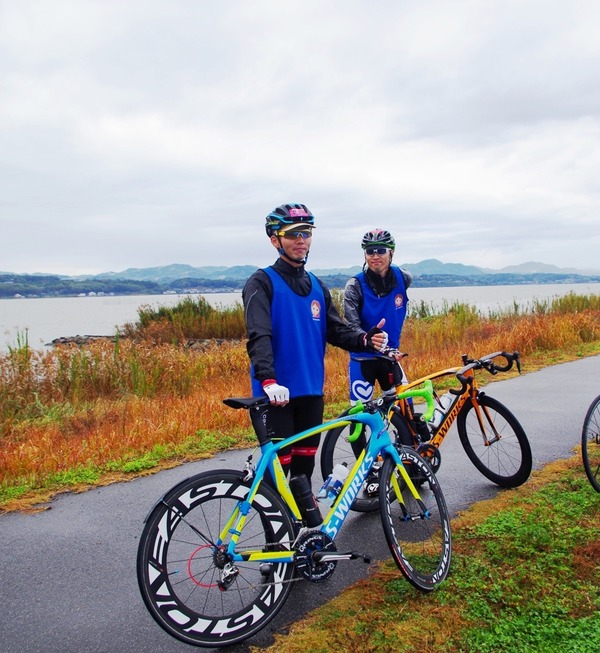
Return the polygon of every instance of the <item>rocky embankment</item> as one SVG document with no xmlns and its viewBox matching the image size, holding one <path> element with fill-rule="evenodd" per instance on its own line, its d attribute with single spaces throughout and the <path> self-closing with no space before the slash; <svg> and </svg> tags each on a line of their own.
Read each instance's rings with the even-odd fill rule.
<svg viewBox="0 0 600 653">
<path fill-rule="evenodd" d="M 75 336 L 54 338 L 50 343 L 46 343 L 45 346 L 54 346 L 69 345 L 73 344 L 78 345 L 86 345 L 96 341 L 100 341 L 105 340 L 115 342 L 116 336 L 79 335 Z"/>
<path fill-rule="evenodd" d="M 97 341 L 107 341 L 116 342 L 117 336 L 79 335 L 75 336 L 54 338 L 50 343 L 45 343 L 48 347 L 72 345 L 85 346 Z M 184 345 L 185 348 L 193 350 L 199 350 L 203 351 L 211 347 L 219 346 L 232 340 L 216 338 L 214 339 L 188 339 Z M 127 336 L 119 336 L 119 339 L 123 339 Z"/>
</svg>

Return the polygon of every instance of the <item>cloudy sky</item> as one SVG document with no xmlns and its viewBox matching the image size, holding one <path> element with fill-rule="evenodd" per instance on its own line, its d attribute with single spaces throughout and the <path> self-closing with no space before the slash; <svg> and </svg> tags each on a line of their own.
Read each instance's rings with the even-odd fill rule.
<svg viewBox="0 0 600 653">
<path fill-rule="evenodd" d="M 265 215 L 281 202 L 305 202 L 315 215 L 317 228 L 309 261 L 313 268 L 345 267 L 361 263 L 360 238 L 369 227 L 382 226 L 396 235 L 399 263 L 431 258 L 495 268 L 533 261 L 587 270 L 600 270 L 600 3 L 595 0 L 131 0 L 0 0 L 0 272 L 82 274 L 182 263 L 193 265 L 266 265 L 276 257 L 263 229 Z"/>
</svg>

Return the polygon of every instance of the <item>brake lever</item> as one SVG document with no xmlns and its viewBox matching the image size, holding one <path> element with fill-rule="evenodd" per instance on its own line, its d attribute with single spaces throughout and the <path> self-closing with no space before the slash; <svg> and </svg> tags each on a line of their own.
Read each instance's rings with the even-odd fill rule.
<svg viewBox="0 0 600 653">
<path fill-rule="evenodd" d="M 519 352 L 515 351 L 513 354 L 513 359 L 516 364 L 519 374 L 521 374 L 521 364 Z"/>
</svg>

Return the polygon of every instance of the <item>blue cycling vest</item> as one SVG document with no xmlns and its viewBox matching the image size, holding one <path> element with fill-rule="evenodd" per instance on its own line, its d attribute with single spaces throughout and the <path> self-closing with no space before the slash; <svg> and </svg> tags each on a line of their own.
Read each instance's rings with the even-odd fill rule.
<svg viewBox="0 0 600 653">
<path fill-rule="evenodd" d="M 363 300 L 361 312 L 361 327 L 366 331 L 378 324 L 381 319 L 385 318 L 386 322 L 383 328 L 388 334 L 389 340 L 388 345 L 393 348 L 398 348 L 400 344 L 400 336 L 403 324 L 406 316 L 408 299 L 405 286 L 404 278 L 400 269 L 396 266 L 391 266 L 397 281 L 396 287 L 387 295 L 383 297 L 378 297 L 367 282 L 364 271 L 355 276 L 361 285 Z M 373 353 L 353 354 L 362 358 L 377 356 Z"/>
<path fill-rule="evenodd" d="M 303 396 L 319 396 L 323 395 L 324 375 L 324 361 L 326 342 L 326 311 L 324 294 L 318 279 L 308 271 L 312 287 L 308 296 L 304 297 L 294 292 L 273 268 L 269 267 L 263 270 L 271 280 L 273 287 L 273 295 L 271 303 L 272 337 L 271 337 L 277 383 L 289 388 L 291 398 Z M 253 369 L 251 366 L 252 396 L 260 396 L 264 394 L 261 382 L 255 379 Z"/>
</svg>

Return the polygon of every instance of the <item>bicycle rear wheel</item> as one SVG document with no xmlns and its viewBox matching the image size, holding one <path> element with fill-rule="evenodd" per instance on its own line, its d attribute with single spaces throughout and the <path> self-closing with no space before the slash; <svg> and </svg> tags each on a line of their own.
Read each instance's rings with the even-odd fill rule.
<svg viewBox="0 0 600 653">
<path fill-rule="evenodd" d="M 357 424 L 361 430 L 358 438 L 353 442 L 349 442 L 349 436 L 353 433 L 355 425 L 330 429 L 324 438 L 321 450 L 320 463 L 323 480 L 327 478 L 332 471 L 335 464 L 344 463 L 351 469 L 357 459 L 365 448 L 370 434 L 368 428 L 361 424 Z M 379 475 L 379 470 L 372 470 L 352 504 L 351 510 L 358 512 L 371 512 L 377 510 L 379 506 L 379 495 L 378 491 Z M 393 415 L 389 431 L 391 439 L 402 442 L 412 441 L 412 437 L 403 418 L 397 415 Z M 349 411 L 345 411 L 340 417 L 347 415 Z"/>
<path fill-rule="evenodd" d="M 411 448 L 399 447 L 398 451 L 404 465 L 411 477 L 423 479 L 423 483 L 418 489 L 420 502 L 413 497 L 402 477 L 395 462 L 391 457 L 387 457 L 381 469 L 379 493 L 382 524 L 387 543 L 398 567 L 411 584 L 423 591 L 431 591 L 447 576 L 451 561 L 451 541 L 450 520 L 445 500 L 440 486 L 429 464 Z"/>
<path fill-rule="evenodd" d="M 476 468 L 487 478 L 501 487 L 512 488 L 522 485 L 528 479 L 532 469 L 532 454 L 529 442 L 522 427 L 514 415 L 502 403 L 480 392 L 476 401 L 480 407 L 481 422 L 472 401 L 468 401 L 462 409 L 457 418 L 457 426 L 460 440 L 467 455 Z"/>
<path fill-rule="evenodd" d="M 139 587 L 146 606 L 157 623 L 172 636 L 191 645 L 206 647 L 228 646 L 245 640 L 263 628 L 279 611 L 289 594 L 294 570 L 294 563 L 267 564 L 249 561 L 231 563 L 218 539 L 234 509 L 248 495 L 249 487 L 242 481 L 243 473 L 230 470 L 216 470 L 197 475 L 182 482 L 169 491 L 156 505 L 147 519 L 139 544 L 137 558 L 137 572 Z M 289 550 L 294 539 L 294 528 L 283 500 L 263 482 L 254 498 L 236 550 L 266 551 L 271 550 Z"/>
<path fill-rule="evenodd" d="M 600 396 L 597 396 L 588 409 L 584 422 L 582 433 L 582 456 L 584 468 L 587 476 L 593 488 L 600 493 Z"/>
</svg>

